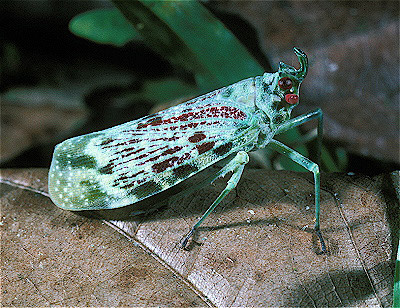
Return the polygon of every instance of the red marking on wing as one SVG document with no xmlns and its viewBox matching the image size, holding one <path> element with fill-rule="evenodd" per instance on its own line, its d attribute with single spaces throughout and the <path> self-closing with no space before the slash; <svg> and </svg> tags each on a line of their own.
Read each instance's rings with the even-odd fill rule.
<svg viewBox="0 0 400 308">
<path fill-rule="evenodd" d="M 176 161 L 178 161 L 179 158 L 177 157 L 173 157 L 153 165 L 152 168 L 154 172 L 159 173 L 165 171 L 168 167 L 172 167 Z"/>
<path fill-rule="evenodd" d="M 182 130 L 184 130 L 188 128 L 195 128 L 200 124 L 198 123 L 187 123 L 189 124 L 181 125 L 179 128 Z"/>
<path fill-rule="evenodd" d="M 171 167 L 182 164 L 185 160 L 187 160 L 191 157 L 190 153 L 184 153 L 182 156 L 178 157 L 172 157 L 161 162 L 153 165 L 152 168 L 154 172 L 158 173 L 162 172 Z"/>
<path fill-rule="evenodd" d="M 201 154 L 213 148 L 215 144 L 215 142 L 213 141 L 209 142 L 207 142 L 200 144 L 196 145 L 196 147 L 198 151 L 199 154 Z"/>
<path fill-rule="evenodd" d="M 168 145 L 166 145 L 164 146 L 156 149 L 143 154 L 138 157 L 135 157 L 127 161 L 124 161 L 124 163 L 126 163 L 130 161 L 144 158 L 148 156 L 148 155 L 161 150 L 163 149 L 167 149 L 164 151 L 159 155 L 157 155 L 137 164 L 138 166 L 143 165 L 144 165 L 148 162 L 156 161 L 157 160 L 161 157 L 166 155 L 170 155 L 175 153 L 181 150 L 182 148 L 181 146 L 177 146 L 168 149 Z M 171 139 L 173 138 L 168 138 Z"/>
<path fill-rule="evenodd" d="M 238 108 L 230 106 L 214 106 L 195 111 L 187 112 L 182 114 L 178 116 L 173 116 L 169 118 L 163 119 L 159 117 L 145 123 L 140 123 L 137 127 L 138 129 L 145 128 L 149 126 L 157 126 L 165 124 L 173 124 L 179 122 L 186 122 L 198 119 L 221 118 L 230 119 L 228 118 L 238 119 L 242 120 L 246 118 L 246 114 Z M 190 123 L 195 128 L 199 123 Z"/>
<path fill-rule="evenodd" d="M 194 135 L 189 137 L 188 140 L 189 142 L 196 143 L 201 141 L 206 138 L 206 135 L 202 133 L 195 133 Z"/>
<path fill-rule="evenodd" d="M 162 122 L 162 118 L 159 116 L 154 116 L 156 117 L 151 117 L 145 122 L 147 123 L 139 123 L 137 127 L 139 129 L 144 128 L 148 126 L 153 126 L 158 125 Z"/>
<path fill-rule="evenodd" d="M 160 156 L 171 154 L 173 154 L 181 150 L 184 147 L 179 146 L 175 146 L 174 148 L 167 149 L 167 150 L 163 152 Z"/>
<path fill-rule="evenodd" d="M 221 130 L 228 126 L 233 128 L 236 124 L 233 120 L 239 120 L 246 119 L 247 115 L 238 108 L 230 106 L 219 106 L 215 104 L 207 104 L 192 108 L 188 107 L 179 114 L 162 113 L 147 117 L 135 123 L 121 131 L 111 137 L 106 136 L 99 141 L 98 146 L 104 149 L 104 154 L 111 153 L 106 166 L 99 168 L 100 172 L 106 174 L 115 173 L 116 177 L 113 185 L 124 189 L 138 186 L 152 179 L 155 175 L 168 170 L 174 170 L 181 167 L 197 156 L 214 149 L 217 156 L 224 156 L 232 147 L 231 143 L 223 143 L 224 136 L 221 136 Z M 142 171 L 129 175 L 132 168 Z M 143 166 L 151 166 L 151 170 L 146 170 Z M 182 139 L 182 144 L 174 141 Z"/>
<path fill-rule="evenodd" d="M 135 151 L 135 147 L 129 147 L 131 148 L 126 148 L 119 151 L 115 152 L 115 154 L 123 154 L 120 157 L 126 157 L 135 154 L 139 153 L 139 152 L 144 150 L 146 148 L 140 148 L 136 150 Z M 110 161 L 112 161 L 118 159 L 119 157 L 115 158 Z"/>
<path fill-rule="evenodd" d="M 141 155 L 136 158 L 137 159 L 141 159 L 146 157 L 150 154 L 147 153 L 145 153 Z"/>
<path fill-rule="evenodd" d="M 112 142 L 113 141 L 120 140 L 122 139 L 118 139 L 112 140 L 109 139 L 104 141 L 100 144 L 104 149 L 108 148 L 112 148 L 121 146 L 125 146 L 129 144 L 137 143 L 141 141 L 141 139 L 129 139 L 125 140 L 124 138 L 124 142 L 122 142 L 114 144 L 108 144 Z M 106 141 L 107 141 L 107 143 L 103 143 Z"/>
</svg>

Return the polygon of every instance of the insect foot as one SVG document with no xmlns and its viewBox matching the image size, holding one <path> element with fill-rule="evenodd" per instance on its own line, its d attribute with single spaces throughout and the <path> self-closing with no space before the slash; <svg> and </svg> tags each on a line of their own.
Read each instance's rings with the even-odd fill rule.
<svg viewBox="0 0 400 308">
<path fill-rule="evenodd" d="M 192 228 L 182 239 L 180 243 L 181 250 L 182 249 L 187 250 L 188 248 L 188 242 L 189 240 L 193 235 L 195 231 L 195 228 Z"/>
<path fill-rule="evenodd" d="M 322 254 L 326 254 L 327 252 L 326 245 L 320 230 L 319 229 L 315 229 L 315 231 L 319 239 L 321 246 L 321 251 L 322 252 L 316 253 L 320 255 Z"/>
</svg>

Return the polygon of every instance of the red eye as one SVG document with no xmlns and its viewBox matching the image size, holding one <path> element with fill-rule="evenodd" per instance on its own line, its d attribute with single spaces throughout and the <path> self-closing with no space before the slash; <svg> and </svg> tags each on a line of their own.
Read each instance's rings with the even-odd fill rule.
<svg viewBox="0 0 400 308">
<path fill-rule="evenodd" d="M 298 95 L 292 94 L 286 94 L 285 97 L 286 102 L 292 105 L 297 104 L 299 100 L 299 99 Z"/>
<path fill-rule="evenodd" d="M 289 77 L 284 77 L 282 78 L 278 81 L 278 83 L 279 87 L 283 90 L 288 90 L 288 89 L 292 88 L 293 84 L 292 81 Z"/>
</svg>

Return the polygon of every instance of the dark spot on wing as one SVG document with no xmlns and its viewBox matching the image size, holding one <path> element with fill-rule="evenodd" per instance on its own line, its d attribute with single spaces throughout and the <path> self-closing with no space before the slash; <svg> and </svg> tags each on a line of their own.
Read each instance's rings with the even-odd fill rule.
<svg viewBox="0 0 400 308">
<path fill-rule="evenodd" d="M 113 172 L 114 167 L 115 169 L 115 164 L 112 162 L 110 162 L 110 163 L 100 168 L 99 167 L 99 172 L 102 174 L 112 174 Z"/>
<path fill-rule="evenodd" d="M 132 188 L 133 187 L 138 185 L 138 180 L 135 179 L 138 175 L 145 172 L 146 171 L 142 170 L 134 174 L 132 174 L 128 176 L 126 172 L 125 173 L 121 173 L 119 177 L 116 179 L 112 185 L 114 187 L 118 187 L 122 189 Z"/>
<path fill-rule="evenodd" d="M 98 182 L 97 182 L 93 180 L 85 180 L 80 182 L 80 183 L 83 187 L 84 185 L 86 189 L 85 195 L 89 201 L 95 201 L 102 198 L 106 198 L 109 196 L 101 190 L 99 185 Z"/>
<path fill-rule="evenodd" d="M 154 164 L 152 167 L 153 171 L 157 173 L 163 172 L 164 171 L 168 168 L 173 166 L 175 162 L 179 160 L 179 158 L 177 157 L 173 157 L 168 159 L 167 159 L 159 163 Z"/>
<path fill-rule="evenodd" d="M 198 171 L 198 167 L 187 164 L 184 164 L 186 165 L 181 165 L 174 169 L 173 172 L 176 177 L 180 179 L 186 178 L 190 175 Z"/>
<path fill-rule="evenodd" d="M 232 142 L 228 142 L 218 147 L 214 150 L 214 153 L 219 156 L 221 156 L 227 153 L 231 150 L 233 146 Z"/>
<path fill-rule="evenodd" d="M 60 153 L 57 157 L 58 162 L 59 161 L 60 165 L 68 167 L 77 168 L 81 168 L 85 167 L 88 169 L 93 169 L 97 167 L 97 163 L 95 158 L 93 156 L 87 155 L 77 155 L 75 154 L 70 157 L 67 157 L 67 153 L 63 152 L 65 153 Z"/>
<path fill-rule="evenodd" d="M 148 181 L 141 185 L 131 190 L 128 194 L 133 195 L 139 199 L 142 199 L 153 194 L 162 190 L 162 186 L 156 182 L 152 180 L 150 181 Z"/>
<path fill-rule="evenodd" d="M 214 147 L 215 143 L 216 142 L 207 142 L 200 144 L 196 145 L 196 149 L 197 148 L 199 154 L 201 154 L 208 151 Z"/>
</svg>

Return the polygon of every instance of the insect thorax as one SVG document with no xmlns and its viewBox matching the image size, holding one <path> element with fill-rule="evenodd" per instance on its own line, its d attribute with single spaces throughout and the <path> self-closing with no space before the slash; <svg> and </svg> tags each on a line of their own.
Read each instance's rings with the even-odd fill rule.
<svg viewBox="0 0 400 308">
<path fill-rule="evenodd" d="M 293 104 L 289 103 L 284 95 L 293 95 L 298 99 L 299 88 L 301 81 L 299 81 L 291 74 L 286 71 L 279 71 L 275 73 L 266 73 L 262 76 L 255 77 L 256 91 L 256 108 L 262 111 L 265 115 L 265 124 L 269 126 L 270 130 L 275 133 L 283 123 L 290 119 L 292 109 L 297 105 L 298 101 Z M 290 78 L 290 81 L 294 84 L 288 89 L 282 89 L 278 83 L 286 78 Z"/>
</svg>

